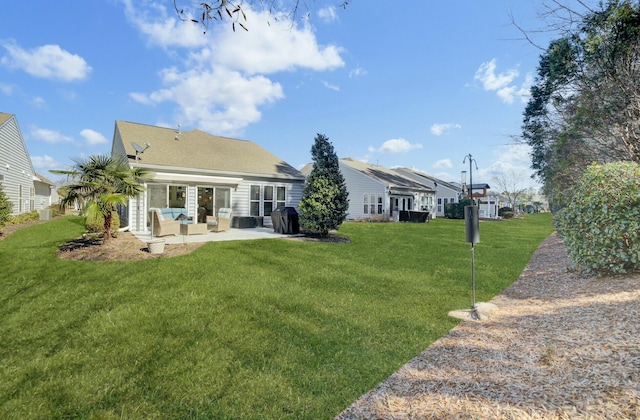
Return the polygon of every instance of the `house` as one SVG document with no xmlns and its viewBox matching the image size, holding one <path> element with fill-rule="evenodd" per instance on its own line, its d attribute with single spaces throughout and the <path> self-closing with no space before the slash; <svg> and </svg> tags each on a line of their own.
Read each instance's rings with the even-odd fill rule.
<svg viewBox="0 0 640 420">
<path fill-rule="evenodd" d="M 270 213 L 279 206 L 297 207 L 302 195 L 305 179 L 301 172 L 255 143 L 250 141 L 215 136 L 197 129 L 190 131 L 159 127 L 124 121 L 116 121 L 111 153 L 115 157 L 120 156 L 126 159 L 131 167 L 146 168 L 154 173 L 154 179 L 147 184 L 145 193 L 130 200 L 127 207 L 119 210 L 122 227 L 128 225 L 133 231 L 148 231 L 150 226 L 148 212 L 149 208 L 182 208 L 196 223 L 206 221 L 206 216 L 217 216 L 219 208 L 232 208 L 232 227 L 272 226 Z"/>
<path fill-rule="evenodd" d="M 34 185 L 34 210 L 43 210 L 51 206 L 59 203 L 59 196 L 55 188 L 55 184 L 45 177 L 38 173 L 35 173 L 33 181 Z"/>
<path fill-rule="evenodd" d="M 13 205 L 11 214 L 16 215 L 35 210 L 42 210 L 58 201 L 53 183 L 35 172 L 15 115 L 0 112 L 0 182 L 4 193 Z"/>
<path fill-rule="evenodd" d="M 478 184 L 466 184 L 466 197 L 470 198 L 472 193 L 473 198 L 478 204 L 479 217 L 488 218 L 494 218 L 498 216 L 498 211 L 501 201 L 499 197 L 489 193 L 490 185 L 483 183 Z"/>
<path fill-rule="evenodd" d="M 418 215 L 422 213 L 426 217 L 433 206 L 435 193 L 432 189 L 392 170 L 384 167 L 347 158 L 339 160 L 339 166 L 349 194 L 349 207 L 347 216 L 349 220 L 378 218 L 398 221 L 412 213 Z M 313 165 L 308 165 L 301 171 L 306 174 L 310 173 Z"/>
<path fill-rule="evenodd" d="M 445 206 L 450 203 L 459 203 L 462 192 L 461 186 L 457 184 L 443 181 L 424 172 L 408 168 L 401 167 L 395 169 L 398 173 L 411 178 L 435 191 L 435 204 L 433 213 L 433 217 L 445 217 Z"/>
</svg>

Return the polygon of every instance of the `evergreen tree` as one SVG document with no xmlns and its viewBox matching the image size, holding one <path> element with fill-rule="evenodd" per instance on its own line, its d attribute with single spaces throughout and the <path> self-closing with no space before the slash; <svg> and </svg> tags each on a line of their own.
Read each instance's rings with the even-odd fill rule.
<svg viewBox="0 0 640 420">
<path fill-rule="evenodd" d="M 13 205 L 5 193 L 3 191 L 1 183 L 0 186 L 0 229 L 8 222 Z"/>
<path fill-rule="evenodd" d="M 311 151 L 313 163 L 313 168 L 307 179 L 299 206 L 301 213 L 301 226 L 307 230 L 318 232 L 323 236 L 327 236 L 329 231 L 337 229 L 346 218 L 348 207 L 348 194 L 344 178 L 340 171 L 338 158 L 331 143 L 327 137 L 318 133 Z"/>
</svg>

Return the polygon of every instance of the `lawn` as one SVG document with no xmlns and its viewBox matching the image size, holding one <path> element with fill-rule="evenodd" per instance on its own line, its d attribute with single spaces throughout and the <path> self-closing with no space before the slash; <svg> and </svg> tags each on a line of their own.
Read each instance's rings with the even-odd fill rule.
<svg viewBox="0 0 640 420">
<path fill-rule="evenodd" d="M 0 242 L 0 417 L 5 418 L 296 418 L 332 418 L 460 322 L 447 316 L 448 311 L 470 307 L 470 245 L 465 242 L 464 221 L 438 219 L 426 224 L 345 223 L 339 233 L 351 238 L 351 243 L 319 243 L 276 239 L 209 243 L 186 256 L 127 262 L 82 262 L 57 259 L 56 247 L 83 232 L 79 217 L 66 217 L 20 230 Z M 475 246 L 476 301 L 487 301 L 515 281 L 540 242 L 553 231 L 548 213 L 502 222 L 483 222 L 480 226 L 481 243 Z"/>
</svg>

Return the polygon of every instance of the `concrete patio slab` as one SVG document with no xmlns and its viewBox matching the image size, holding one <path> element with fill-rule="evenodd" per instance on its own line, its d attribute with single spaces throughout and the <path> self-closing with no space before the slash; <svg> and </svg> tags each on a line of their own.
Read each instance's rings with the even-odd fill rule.
<svg viewBox="0 0 640 420">
<path fill-rule="evenodd" d="M 268 239 L 293 237 L 298 236 L 303 236 L 302 234 L 292 235 L 275 233 L 273 228 L 261 227 L 263 228 L 246 228 L 240 229 L 232 228 L 226 231 L 218 232 L 208 232 L 205 234 L 179 235 L 171 235 L 159 237 L 154 237 L 153 239 L 165 239 L 165 244 L 178 244 L 187 243 L 210 242 L 220 241 L 243 240 Z M 151 232 L 134 232 L 131 233 L 142 241 L 146 242 L 152 239 Z"/>
</svg>

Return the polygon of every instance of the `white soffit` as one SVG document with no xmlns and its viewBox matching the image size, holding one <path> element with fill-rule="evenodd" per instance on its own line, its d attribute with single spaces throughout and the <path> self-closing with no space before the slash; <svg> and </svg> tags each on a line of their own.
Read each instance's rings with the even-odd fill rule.
<svg viewBox="0 0 640 420">
<path fill-rule="evenodd" d="M 177 181 L 210 184 L 220 184 L 237 186 L 244 180 L 241 178 L 199 175 L 171 173 L 157 172 L 153 180 L 156 181 Z"/>
</svg>

